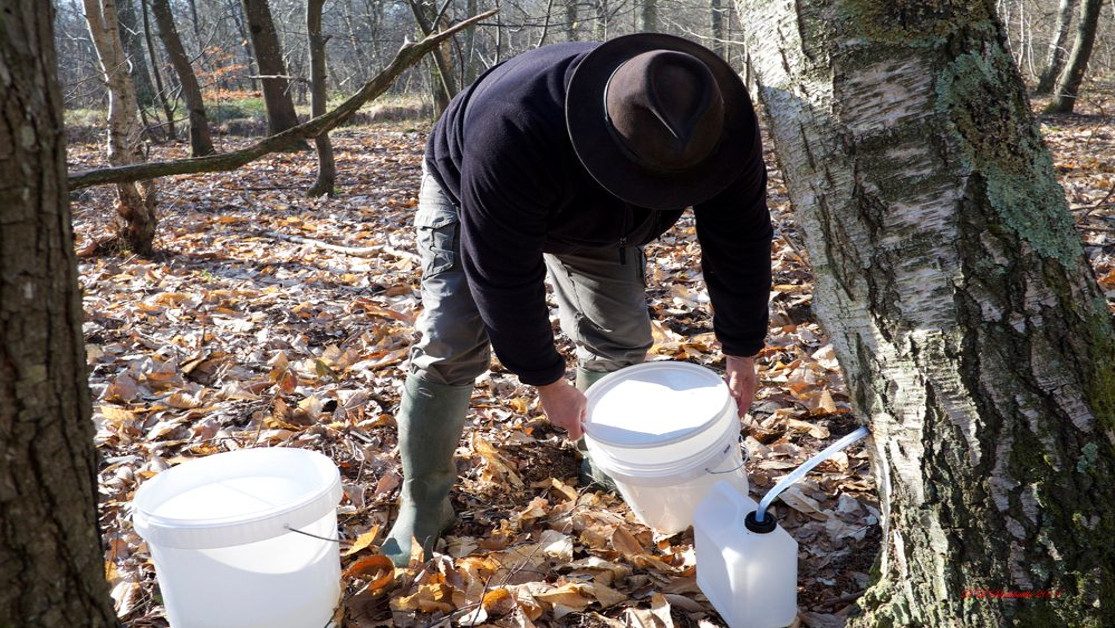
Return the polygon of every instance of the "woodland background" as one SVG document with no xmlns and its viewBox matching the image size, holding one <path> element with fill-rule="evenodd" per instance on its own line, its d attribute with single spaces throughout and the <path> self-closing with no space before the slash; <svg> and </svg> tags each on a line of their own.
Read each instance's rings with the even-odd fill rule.
<svg viewBox="0 0 1115 628">
<path fill-rule="evenodd" d="M 344 610 L 346 625 L 724 625 L 695 586 L 691 532 L 660 539 L 636 523 L 621 500 L 577 486 L 575 452 L 545 421 L 530 389 L 497 366 L 479 385 L 457 460 L 461 478 L 454 499 L 462 520 L 448 537 L 444 555 L 396 580 L 384 578 L 373 552 L 390 519 L 399 479 L 393 417 L 419 302 L 411 223 L 426 132 L 446 95 L 498 61 L 543 43 L 609 37 L 641 30 L 672 32 L 712 46 L 749 77 L 733 2 L 675 0 L 446 1 L 442 15 L 445 25 L 495 7 L 501 12 L 457 36 L 439 55 L 405 72 L 388 92 L 331 135 L 337 170 L 334 195 L 306 196 L 315 183 L 316 161 L 309 151 L 281 152 L 227 173 L 184 175 L 160 180 L 157 230 L 150 256 L 103 244 L 114 223 L 114 190 L 94 186 L 73 192 L 72 203 L 86 318 L 84 329 L 100 458 L 100 515 L 107 551 L 105 566 L 118 616 L 130 626 L 165 625 L 149 554 L 129 523 L 128 503 L 141 481 L 180 461 L 229 449 L 266 445 L 307 447 L 327 453 L 341 466 L 346 496 L 340 510 L 347 589 Z M 759 495 L 779 477 L 856 424 L 831 346 L 811 314 L 811 271 L 772 153 L 770 205 L 777 227 L 771 333 L 760 363 L 761 390 L 745 425 L 753 494 Z M 879 507 L 863 448 L 853 446 L 783 495 L 782 523 L 800 543 L 800 622 L 810 626 L 841 626 L 849 607 L 865 589 L 879 545 Z M 1111 304 L 1115 295 L 1115 4 L 1102 2 L 1092 57 L 1073 114 L 1043 113 L 1051 97 L 1035 94 L 1032 102 L 1093 266 Z M 178 0 L 166 3 L 204 99 L 213 146 L 221 153 L 245 147 L 268 132 L 260 70 L 244 6 L 264 0 Z M 417 40 L 444 6 L 379 0 L 328 0 L 322 13 L 328 97 L 335 104 L 383 69 L 404 40 Z M 654 356 L 718 366 L 692 222 L 685 220 L 648 249 L 649 304 L 656 322 Z M 149 0 L 115 0 L 144 125 L 142 150 L 148 160 L 184 158 L 190 154 L 182 79 L 168 57 Z M 103 165 L 106 93 L 81 2 L 58 0 L 55 33 L 66 112 L 70 172 Z M 1079 6 L 1053 0 L 1004 0 L 997 3 L 1017 65 L 1033 88 L 1047 67 L 1059 10 L 1069 4 L 1076 24 Z M 310 117 L 311 67 L 304 1 L 270 0 L 288 94 L 300 119 Z"/>
</svg>

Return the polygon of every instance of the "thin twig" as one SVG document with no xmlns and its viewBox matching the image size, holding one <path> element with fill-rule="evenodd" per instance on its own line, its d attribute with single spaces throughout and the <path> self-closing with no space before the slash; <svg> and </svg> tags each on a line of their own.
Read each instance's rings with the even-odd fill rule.
<svg viewBox="0 0 1115 628">
<path fill-rule="evenodd" d="M 445 0 L 442 4 L 431 23 L 432 28 L 437 28 L 438 23 L 444 15 L 446 11 L 450 4 L 451 0 Z"/>
<path fill-rule="evenodd" d="M 419 256 L 410 252 L 399 250 L 387 244 L 362 247 L 353 247 L 334 244 L 301 236 L 285 234 L 277 231 L 261 230 L 254 233 L 257 235 L 290 242 L 309 245 L 314 247 L 359 257 L 375 257 L 382 253 L 388 254 L 399 258 L 411 260 L 416 263 L 420 262 Z"/>
<path fill-rule="evenodd" d="M 1081 216 L 1083 218 L 1088 218 L 1090 214 L 1096 210 L 1106 206 L 1108 202 L 1115 194 L 1115 183 L 1112 183 L 1111 187 L 1103 198 L 1097 203 L 1083 210 Z"/>
</svg>

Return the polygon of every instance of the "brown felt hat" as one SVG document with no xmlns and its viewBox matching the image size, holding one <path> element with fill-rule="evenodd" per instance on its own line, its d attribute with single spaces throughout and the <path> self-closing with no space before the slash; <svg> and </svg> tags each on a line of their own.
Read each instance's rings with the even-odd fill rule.
<svg viewBox="0 0 1115 628">
<path fill-rule="evenodd" d="M 729 65 L 715 53 L 686 39 L 658 33 L 638 33 L 609 40 L 587 54 L 571 76 L 565 103 L 567 126 L 576 154 L 589 173 L 610 193 L 634 205 L 660 210 L 679 209 L 710 199 L 734 180 L 754 143 L 755 115 L 745 86 Z"/>
</svg>

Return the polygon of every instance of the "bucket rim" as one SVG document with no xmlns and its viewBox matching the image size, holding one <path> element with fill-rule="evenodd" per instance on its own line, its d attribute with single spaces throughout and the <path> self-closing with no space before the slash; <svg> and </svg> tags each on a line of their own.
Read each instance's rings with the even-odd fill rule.
<svg viewBox="0 0 1115 628">
<path fill-rule="evenodd" d="M 673 360 L 654 360 L 626 367 L 608 374 L 596 382 L 586 391 L 588 419 L 585 423 L 585 435 L 600 443 L 612 448 L 635 450 L 643 450 L 667 447 L 690 439 L 706 430 L 720 420 L 724 413 L 734 409 L 734 401 L 727 386 L 719 374 L 707 367 L 689 362 Z M 601 437 L 601 429 L 592 423 L 592 410 L 601 397 L 618 382 L 627 379 L 634 373 L 658 369 L 682 370 L 708 377 L 711 383 L 715 378 L 717 388 L 722 389 L 724 401 L 718 411 L 712 414 L 708 420 L 686 432 L 673 437 L 644 443 L 633 443 Z"/>
<path fill-rule="evenodd" d="M 602 471 L 611 476 L 620 475 L 637 483 L 641 481 L 656 481 L 674 477 L 681 477 L 707 465 L 712 461 L 721 459 L 728 455 L 731 447 L 740 443 L 744 435 L 732 421 L 726 421 L 724 430 L 707 450 L 698 454 L 664 464 L 643 465 L 627 463 L 616 458 L 606 447 L 602 447 L 586 435 L 586 440 L 593 446 L 590 450 L 594 464 L 598 465 Z M 743 449 L 743 459 L 745 463 L 749 457 Z"/>
<path fill-rule="evenodd" d="M 133 526 L 141 538 L 156 545 L 187 549 L 203 549 L 233 546 L 272 538 L 314 522 L 335 509 L 343 494 L 339 470 L 330 458 L 318 452 L 295 447 L 257 447 L 210 455 L 165 470 L 140 486 L 131 503 Z M 153 503 L 147 503 L 159 488 L 185 472 L 176 470 L 190 464 L 196 473 L 199 464 L 226 465 L 234 458 L 273 458 L 288 465 L 300 458 L 299 468 L 313 469 L 322 472 L 323 482 L 321 487 L 287 503 L 245 514 L 203 518 L 170 517 L 157 514 L 157 508 L 176 495 L 212 483 L 207 481 L 194 484 Z"/>
</svg>

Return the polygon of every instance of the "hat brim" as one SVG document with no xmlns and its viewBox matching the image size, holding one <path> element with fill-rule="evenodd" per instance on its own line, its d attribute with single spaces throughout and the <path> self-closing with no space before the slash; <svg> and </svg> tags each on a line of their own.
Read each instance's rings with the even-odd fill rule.
<svg viewBox="0 0 1115 628">
<path fill-rule="evenodd" d="M 657 33 L 639 33 L 619 37 L 605 42 L 587 54 L 574 71 L 567 90 L 565 109 L 568 132 L 577 157 L 594 179 L 615 196 L 637 206 L 660 210 L 682 209 L 710 199 L 728 186 L 740 173 L 749 151 L 753 149 L 757 126 L 754 112 L 747 90 L 734 70 L 715 53 L 691 41 L 675 36 Z M 708 156 L 692 167 L 678 172 L 664 173 L 651 171 L 634 162 L 614 139 L 606 117 L 605 92 L 607 82 L 617 68 L 632 57 L 649 51 L 662 49 L 684 52 L 703 61 L 715 77 L 724 100 L 724 124 L 720 142 Z"/>
</svg>

